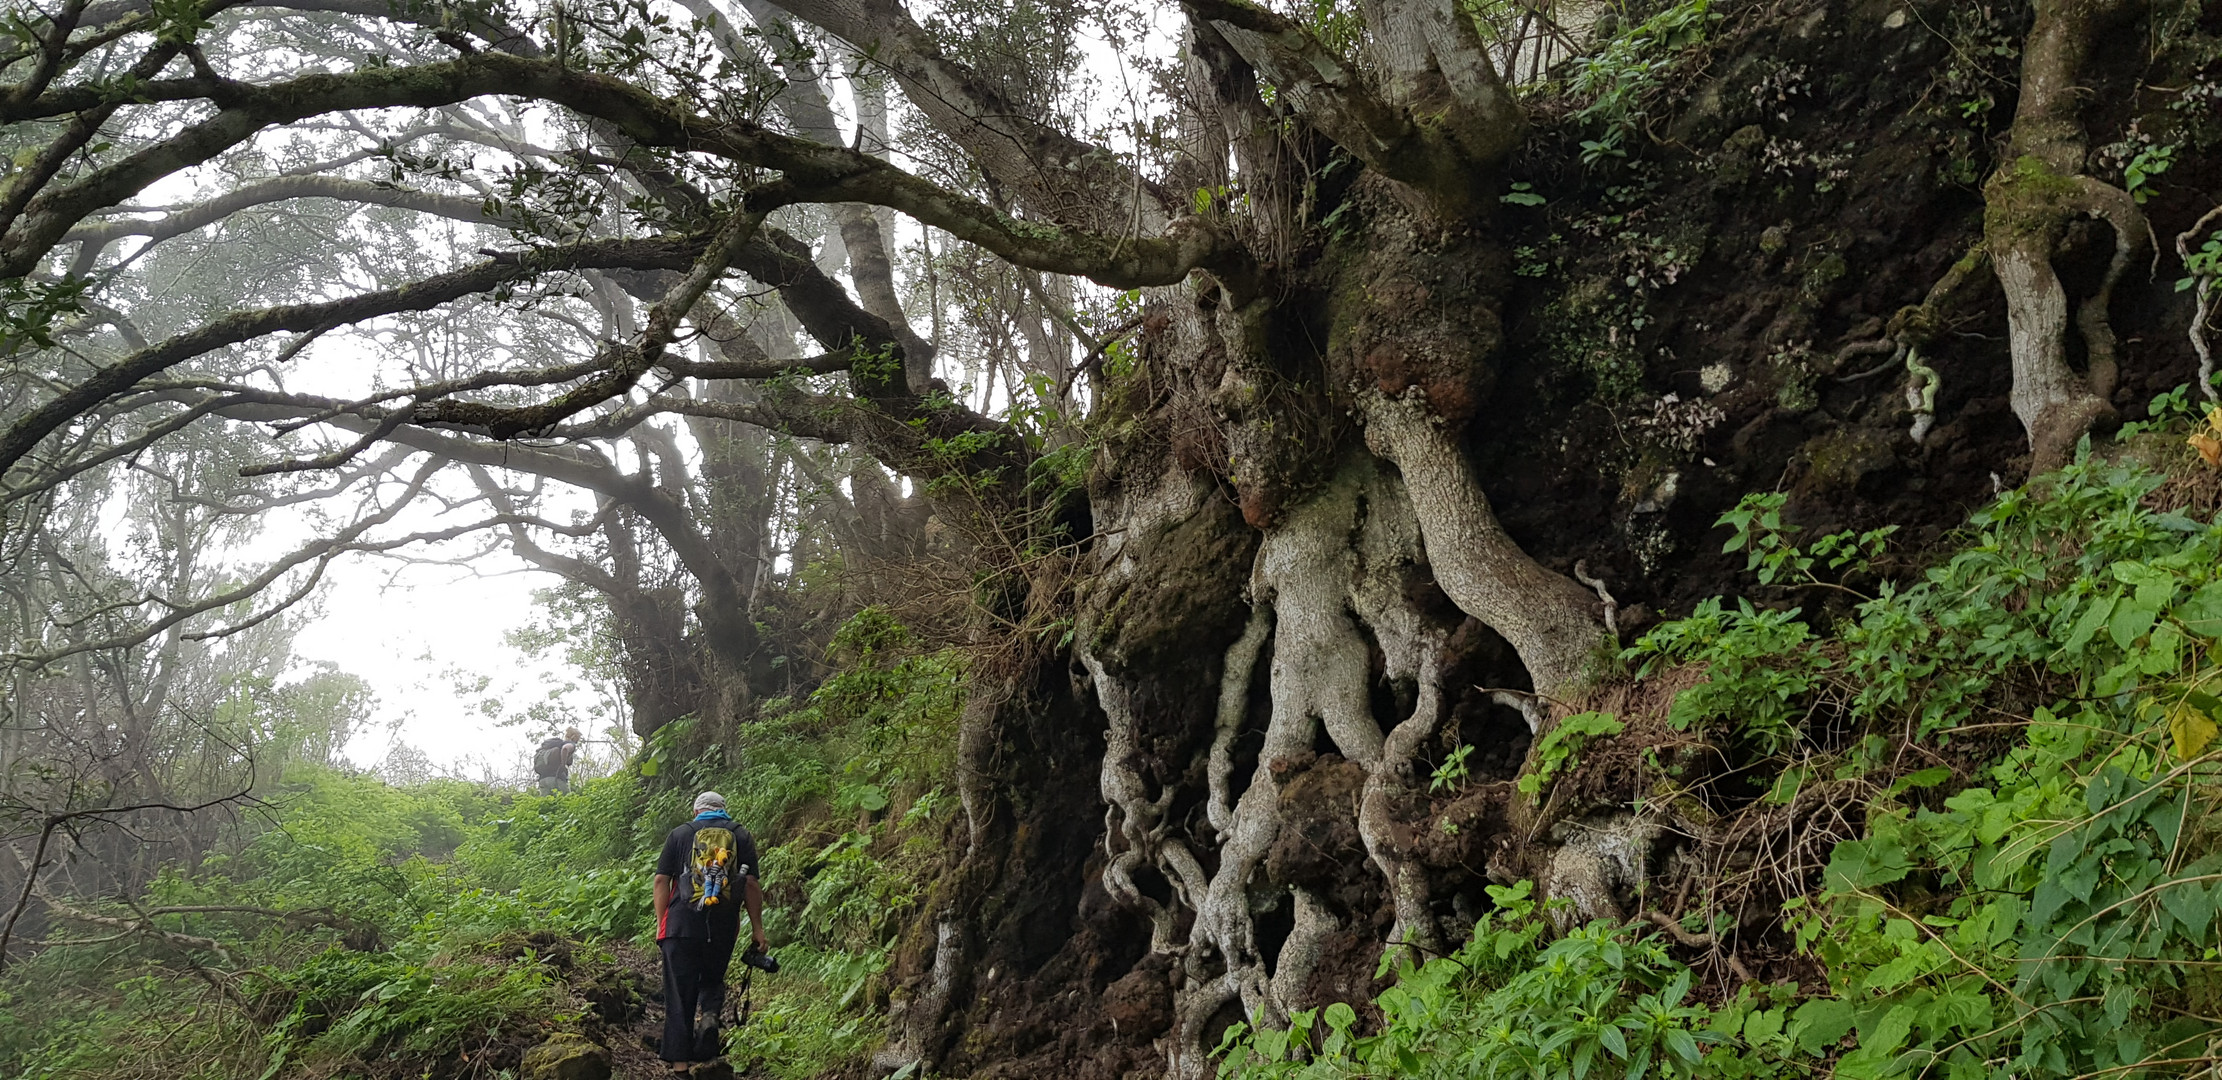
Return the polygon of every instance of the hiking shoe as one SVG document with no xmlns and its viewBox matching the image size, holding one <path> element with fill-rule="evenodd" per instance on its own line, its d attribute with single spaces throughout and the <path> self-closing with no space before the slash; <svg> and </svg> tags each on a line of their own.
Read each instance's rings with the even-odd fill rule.
<svg viewBox="0 0 2222 1080">
<path fill-rule="evenodd" d="M 706 1059 L 722 1055 L 724 1050 L 721 1030 L 715 1016 L 707 1018 L 698 1018 L 693 1029 L 693 1044 L 695 1053 L 698 1058 Z"/>
</svg>

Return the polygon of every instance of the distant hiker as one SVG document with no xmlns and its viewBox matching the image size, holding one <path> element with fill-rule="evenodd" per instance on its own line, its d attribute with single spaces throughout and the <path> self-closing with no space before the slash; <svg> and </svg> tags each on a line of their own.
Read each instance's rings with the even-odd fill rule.
<svg viewBox="0 0 2222 1080">
<path fill-rule="evenodd" d="M 668 834 L 653 881 L 657 937 L 663 958 L 665 1021 L 660 1056 L 682 1074 L 695 1062 L 715 1060 L 724 1053 L 717 1019 L 724 1005 L 726 975 L 738 937 L 741 911 L 745 904 L 752 932 L 752 947 L 743 961 L 768 971 L 778 966 L 765 955 L 756 847 L 752 836 L 728 815 L 723 795 L 705 791 L 694 800 L 695 818 Z"/>
<path fill-rule="evenodd" d="M 580 743 L 584 741 L 579 729 L 573 726 L 568 728 L 562 737 L 552 736 L 543 741 L 535 753 L 533 764 L 538 779 L 537 788 L 542 795 L 570 791 L 570 768 Z"/>
</svg>

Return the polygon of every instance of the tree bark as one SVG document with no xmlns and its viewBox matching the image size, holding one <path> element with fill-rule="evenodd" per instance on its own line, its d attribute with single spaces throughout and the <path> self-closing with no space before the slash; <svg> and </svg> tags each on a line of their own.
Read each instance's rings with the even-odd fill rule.
<svg viewBox="0 0 2222 1080">
<path fill-rule="evenodd" d="M 1985 240 L 2006 301 L 2013 374 L 2010 402 L 2029 439 L 2032 474 L 2064 464 L 2081 438 L 2114 411 L 2109 398 L 2117 376 L 2114 341 L 2106 310 L 2114 285 L 2148 235 L 2143 216 L 2128 193 L 2085 174 L 2087 146 L 2080 113 L 2085 90 L 2078 85 L 2096 38 L 2136 13 L 2141 0 L 2037 0 L 2035 20 L 2024 44 L 2020 96 L 2007 150 L 2007 162 L 1985 186 Z M 2116 232 L 2116 251 L 2103 284 L 2084 304 L 2078 318 L 2089 360 L 2080 375 L 2068 365 L 2069 297 L 2051 263 L 2070 221 L 2084 213 L 2107 220 Z"/>
</svg>

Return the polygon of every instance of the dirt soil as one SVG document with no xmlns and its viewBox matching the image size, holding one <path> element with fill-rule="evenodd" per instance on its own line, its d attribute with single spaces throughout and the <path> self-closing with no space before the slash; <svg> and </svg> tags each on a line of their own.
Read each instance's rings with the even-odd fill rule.
<svg viewBox="0 0 2222 1080">
<path fill-rule="evenodd" d="M 625 983 L 636 991 L 636 1003 L 620 1022 L 606 1022 L 597 1036 L 612 1052 L 613 1076 L 619 1080 L 657 1080 L 674 1074 L 658 1053 L 665 1017 L 660 954 L 624 941 L 611 946 Z M 693 1080 L 733 1080 L 737 1077 L 758 1077 L 771 1075 L 761 1070 L 738 1072 L 726 1060 L 697 1065 L 688 1075 Z M 739 964 L 736 958 L 729 982 L 729 1004 L 736 1010 L 742 1007 Z"/>
<path fill-rule="evenodd" d="M 607 1027 L 605 1042 L 612 1054 L 614 1076 L 628 1080 L 651 1080 L 668 1075 L 672 1070 L 658 1057 L 657 1048 L 664 1020 L 661 961 L 658 955 L 625 941 L 612 946 L 618 963 L 643 991 L 642 1007 L 634 1018 L 620 1025 Z"/>
</svg>

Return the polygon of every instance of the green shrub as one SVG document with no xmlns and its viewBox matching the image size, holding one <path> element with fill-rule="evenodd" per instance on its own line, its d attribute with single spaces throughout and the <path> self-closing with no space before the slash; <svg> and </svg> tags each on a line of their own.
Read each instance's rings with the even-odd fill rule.
<svg viewBox="0 0 2222 1080">
<path fill-rule="evenodd" d="M 1601 920 L 1544 944 L 1546 922 L 1524 881 L 1513 888 L 1489 887 L 1499 909 L 1483 917 L 1469 942 L 1455 954 L 1400 968 L 1398 983 L 1375 999 L 1384 1019 L 1379 1034 L 1359 1035 L 1355 1010 L 1343 1003 L 1295 1014 L 1285 1030 L 1230 1029 L 1218 1052 L 1224 1080 L 1328 1080 L 1347 1077 L 1405 1077 L 1429 1080 L 1492 1080 L 1535 1077 L 1642 1076 L 1690 1077 L 1698 1072 L 1707 1045 L 1725 1041 L 1707 1026 L 1712 1013 L 1688 1000 L 1692 975 L 1657 942 Z"/>
<path fill-rule="evenodd" d="M 2207 818 L 2216 801 L 2214 662 L 2222 629 L 2222 529 L 2152 505 L 2165 475 L 2134 463 L 2084 458 L 1975 514 L 1958 553 L 1903 588 L 1883 587 L 1822 641 L 1782 612 L 1723 612 L 1717 603 L 1648 635 L 1631 653 L 1704 665 L 1707 679 L 1675 702 L 1675 716 L 1695 721 L 1727 719 L 1774 734 L 1765 743 L 1784 775 L 1873 776 L 1864 835 L 1836 846 L 1816 895 L 1790 901 L 1798 944 L 1826 966 L 1830 995 L 1798 1006 L 1785 1027 L 1801 1053 L 1837 1054 L 1837 1076 L 2138 1075 L 2202 1054 L 2222 1027 L 2206 1017 L 2218 895 L 2210 884 L 2222 867 Z M 2018 736 L 1998 760 L 1968 777 L 1947 766 L 1894 767 L 1883 760 L 1896 732 L 1939 744 L 2005 728 Z M 1861 738 L 1849 758 L 1810 744 L 1790 754 L 1802 717 L 1824 698 L 1842 703 L 1842 723 Z M 2007 692 L 2048 702 L 2023 713 L 2000 708 Z M 1787 545 L 1769 551 L 1792 566 L 1812 554 Z M 1920 793 L 1939 784 L 1960 789 L 1941 800 Z"/>
<path fill-rule="evenodd" d="M 573 1019 L 555 1014 L 555 998 L 547 971 L 539 964 L 413 963 L 393 954 L 371 954 L 332 949 L 295 968 L 267 971 L 271 983 L 292 995 L 292 1006 L 264 1039 L 272 1059 L 263 1076 L 275 1077 L 292 1061 L 334 1068 L 401 1053 L 433 1056 L 490 1039 L 507 1024 Z"/>
<path fill-rule="evenodd" d="M 1824 1071 L 1847 1080 L 2150 1077 L 2208 1068 L 2221 1039 L 2218 914 L 2222 912 L 2222 782 L 2222 526 L 2188 518 L 2155 498 L 2168 476 L 2135 460 L 2156 445 L 2198 470 L 2170 436 L 2142 436 L 2118 461 L 2080 459 L 1975 513 L 1953 556 L 1904 585 L 1880 584 L 1833 627 L 1815 629 L 1795 606 L 1711 601 L 1647 634 L 1626 653 L 1645 677 L 1670 664 L 1698 667 L 1704 677 L 1669 706 L 1672 724 L 1718 735 L 1767 803 L 1784 803 L 1816 776 L 1851 783 L 1861 834 L 1837 844 L 1805 893 L 1783 903 L 1787 942 L 1825 974 L 1825 985 L 1744 987 L 1713 1008 L 1687 1001 L 1690 972 L 1639 930 L 1594 923 L 1546 945 L 1527 891 L 1491 890 L 1498 905 L 1456 955 L 1409 968 L 1376 1000 L 1383 1022 L 1365 1035 L 1349 1005 L 1293 1016 L 1286 1031 L 1235 1030 L 1222 1048 L 1226 1078 L 1644 1076 L 1775 1077 Z M 1887 532 L 1843 533 L 1801 547 L 1780 517 L 1780 498 L 1750 498 L 1723 519 L 1763 583 L 1788 591 L 1849 589 L 1820 573 L 1862 574 Z"/>
</svg>

